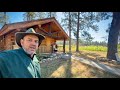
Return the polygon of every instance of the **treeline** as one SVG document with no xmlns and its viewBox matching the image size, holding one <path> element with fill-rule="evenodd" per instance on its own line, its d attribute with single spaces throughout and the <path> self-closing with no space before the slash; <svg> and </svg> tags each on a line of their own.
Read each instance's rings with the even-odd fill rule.
<svg viewBox="0 0 120 90">
<path fill-rule="evenodd" d="M 83 40 L 79 40 L 79 42 L 80 44 L 78 45 L 83 46 L 88 46 L 92 45 L 97 46 L 107 46 L 107 43 L 104 41 L 101 42 L 95 41 L 88 42 Z M 77 41 L 76 39 L 71 39 L 71 45 L 76 45 Z M 63 41 L 57 41 L 58 46 L 59 45 L 63 45 Z M 69 45 L 69 41 L 66 41 L 66 45 Z"/>
<path fill-rule="evenodd" d="M 100 42 L 96 41 L 91 41 L 93 42 L 84 42 L 80 44 L 87 46 L 91 45 L 100 46 L 107 46 L 107 43 L 104 41 Z"/>
</svg>

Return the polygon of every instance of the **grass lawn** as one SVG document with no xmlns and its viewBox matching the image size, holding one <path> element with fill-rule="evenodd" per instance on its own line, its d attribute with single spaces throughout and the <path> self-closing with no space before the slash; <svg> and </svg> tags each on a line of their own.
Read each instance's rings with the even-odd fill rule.
<svg viewBox="0 0 120 90">
<path fill-rule="evenodd" d="M 120 78 L 120 76 L 114 75 L 110 73 L 106 72 L 94 67 L 92 67 L 88 65 L 84 64 L 79 61 L 75 60 L 64 60 L 58 59 L 60 60 L 55 60 L 47 62 L 41 63 L 41 68 L 42 78 Z M 89 53 L 90 54 L 86 56 L 88 56 L 92 54 L 92 55 L 96 56 L 96 54 L 92 53 L 91 54 Z M 92 56 L 89 58 L 93 58 Z M 104 55 L 103 53 L 102 57 Z M 85 53 L 84 51 L 83 53 Z M 82 55 L 81 53 L 80 55 Z"/>
</svg>

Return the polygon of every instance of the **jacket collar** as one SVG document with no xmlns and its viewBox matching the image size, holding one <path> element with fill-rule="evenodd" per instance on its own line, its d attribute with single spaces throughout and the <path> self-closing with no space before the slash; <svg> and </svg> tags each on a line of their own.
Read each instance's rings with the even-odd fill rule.
<svg viewBox="0 0 120 90">
<path fill-rule="evenodd" d="M 33 59 L 36 54 L 36 52 L 33 56 L 32 58 L 31 55 L 25 52 L 26 51 L 22 48 L 20 48 L 21 51 L 33 60 Z"/>
</svg>

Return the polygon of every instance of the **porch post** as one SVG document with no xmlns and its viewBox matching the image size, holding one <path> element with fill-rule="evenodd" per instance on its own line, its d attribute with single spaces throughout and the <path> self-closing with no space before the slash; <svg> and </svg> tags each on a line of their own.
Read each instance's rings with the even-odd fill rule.
<svg viewBox="0 0 120 90">
<path fill-rule="evenodd" d="M 65 53 L 65 39 L 64 37 L 63 46 L 63 53 Z"/>
</svg>

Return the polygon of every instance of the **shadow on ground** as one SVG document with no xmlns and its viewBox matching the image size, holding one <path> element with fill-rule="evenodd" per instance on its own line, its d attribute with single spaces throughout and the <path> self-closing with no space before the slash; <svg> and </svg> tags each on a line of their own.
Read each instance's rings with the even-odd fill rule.
<svg viewBox="0 0 120 90">
<path fill-rule="evenodd" d="M 72 61 L 71 56 L 73 54 L 70 54 L 70 57 L 67 61 L 67 65 L 65 69 L 65 72 L 66 78 L 70 78 L 73 77 L 71 69 L 72 69 L 72 63 L 71 59 Z"/>
<path fill-rule="evenodd" d="M 117 77 L 118 79 L 118 76 L 108 73 L 94 67 L 84 64 L 77 60 L 72 60 L 71 57 L 71 55 L 69 59 L 59 59 L 46 62 L 42 63 L 41 62 L 41 66 L 42 78 L 115 78 Z M 82 55 L 84 57 L 86 57 L 86 55 L 90 55 L 99 57 L 99 54 L 91 53 L 93 54 L 89 53 L 85 53 L 85 55 L 82 53 L 79 54 Z M 87 60 L 89 58 L 88 56 Z"/>
<path fill-rule="evenodd" d="M 71 63 L 72 65 L 71 60 L 71 56 L 70 54 L 70 58 L 65 60 L 66 59 L 61 59 L 49 61 L 47 62 L 41 63 L 41 73 L 42 73 L 41 77 L 44 78 L 71 78 L 72 77 L 71 68 Z"/>
</svg>

